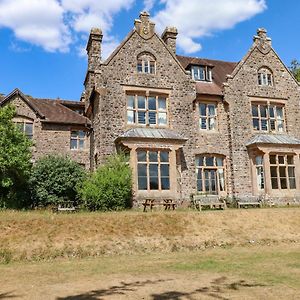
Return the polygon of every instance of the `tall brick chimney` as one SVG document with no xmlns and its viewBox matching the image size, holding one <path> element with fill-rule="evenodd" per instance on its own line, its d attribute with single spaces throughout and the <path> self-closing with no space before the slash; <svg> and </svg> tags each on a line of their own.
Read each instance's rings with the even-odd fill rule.
<svg viewBox="0 0 300 300">
<path fill-rule="evenodd" d="M 101 47 L 103 35 L 101 29 L 97 28 L 92 28 L 90 32 L 89 38 L 86 49 L 87 50 L 88 58 L 88 71 L 94 71 L 98 69 L 100 65 L 101 61 Z"/>
<path fill-rule="evenodd" d="M 176 40 L 178 32 L 176 28 L 174 27 L 166 27 L 166 28 L 163 33 L 161 37 L 165 43 L 174 54 L 176 54 Z"/>
</svg>

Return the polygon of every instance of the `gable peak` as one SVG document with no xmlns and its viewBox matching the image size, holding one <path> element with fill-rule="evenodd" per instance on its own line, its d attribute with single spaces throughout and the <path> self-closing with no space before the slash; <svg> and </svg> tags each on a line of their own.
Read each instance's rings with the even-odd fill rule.
<svg viewBox="0 0 300 300">
<path fill-rule="evenodd" d="M 257 35 L 256 35 L 253 37 L 254 45 L 257 46 L 260 51 L 265 54 L 269 52 L 270 51 L 272 46 L 271 42 L 271 38 L 267 36 L 267 30 L 264 28 L 258 28 L 257 31 Z"/>
<path fill-rule="evenodd" d="M 149 39 L 154 35 L 155 31 L 155 23 L 153 23 L 150 19 L 150 15 L 148 12 L 144 11 L 140 13 L 139 19 L 136 19 L 134 23 L 135 29 L 138 34 L 143 38 L 145 39 Z"/>
</svg>

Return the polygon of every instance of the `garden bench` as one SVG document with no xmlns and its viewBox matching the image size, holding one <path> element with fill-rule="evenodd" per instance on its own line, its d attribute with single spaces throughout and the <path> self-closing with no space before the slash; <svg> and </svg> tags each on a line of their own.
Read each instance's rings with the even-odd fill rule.
<svg viewBox="0 0 300 300">
<path fill-rule="evenodd" d="M 78 208 L 74 206 L 74 202 L 70 201 L 63 201 L 53 208 L 53 211 L 56 212 L 75 212 L 79 209 Z"/>
<path fill-rule="evenodd" d="M 195 195 L 191 195 L 191 200 L 193 207 L 201 211 L 203 207 L 209 208 L 212 209 L 226 209 L 226 202 L 220 199 L 219 196 L 215 195 L 201 195 L 193 194 Z"/>
<path fill-rule="evenodd" d="M 172 200 L 174 199 L 166 199 L 162 200 L 156 199 L 145 199 L 145 200 L 142 204 L 144 207 L 143 211 L 145 212 L 147 211 L 147 207 L 150 207 L 151 212 L 154 206 L 164 206 L 164 209 L 167 210 L 175 210 L 176 206 L 176 203 Z"/>
<path fill-rule="evenodd" d="M 237 202 L 237 208 L 244 208 L 253 207 L 257 207 L 261 208 L 262 207 L 262 203 L 259 197 L 255 196 L 249 196 L 247 197 L 239 198 Z"/>
</svg>

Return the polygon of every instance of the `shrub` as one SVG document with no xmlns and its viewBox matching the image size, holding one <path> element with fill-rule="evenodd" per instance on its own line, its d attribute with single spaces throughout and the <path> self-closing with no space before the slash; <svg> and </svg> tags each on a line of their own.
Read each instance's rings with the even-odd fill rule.
<svg viewBox="0 0 300 300">
<path fill-rule="evenodd" d="M 49 155 L 40 159 L 33 168 L 31 176 L 29 181 L 30 185 L 33 203 L 33 206 L 40 206 L 56 205 L 62 201 L 71 201 L 76 202 L 76 198 L 77 194 L 76 189 L 77 185 L 81 183 L 85 178 L 85 171 L 79 164 L 67 157 L 51 155 Z"/>
<path fill-rule="evenodd" d="M 31 168 L 31 163 L 30 161 L 31 157 L 30 146 L 32 145 L 28 138 L 15 126 L 12 120 L 16 113 L 13 106 L 8 105 L 0 109 L 0 189 L 0 208 L 22 208 L 28 205 L 27 198 L 27 184 Z"/>
<path fill-rule="evenodd" d="M 109 157 L 107 163 L 99 167 L 90 177 L 85 180 L 79 190 L 79 194 L 83 200 L 84 206 L 90 210 L 120 210 L 128 208 L 131 206 L 132 192 L 132 173 L 127 160 L 124 154 L 117 154 Z"/>
</svg>

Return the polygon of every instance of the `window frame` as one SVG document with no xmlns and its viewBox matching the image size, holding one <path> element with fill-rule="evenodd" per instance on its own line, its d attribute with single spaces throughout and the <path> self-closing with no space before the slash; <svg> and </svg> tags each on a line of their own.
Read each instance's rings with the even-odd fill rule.
<svg viewBox="0 0 300 300">
<path fill-rule="evenodd" d="M 276 101 L 251 101 L 250 106 L 251 111 L 252 131 L 254 132 L 277 133 L 286 133 L 286 126 L 285 107 L 285 103 L 280 102 Z M 257 116 L 253 114 L 253 108 L 257 106 Z M 261 107 L 265 107 L 265 116 L 262 116 L 262 112 Z M 254 122 L 256 119 L 258 122 L 258 129 L 255 128 Z M 263 129 L 263 121 L 266 125 L 266 130 Z M 281 117 L 278 113 L 279 107 L 281 110 Z M 271 115 L 271 108 L 274 111 Z M 280 130 L 280 126 L 282 126 L 282 130 Z M 273 126 L 276 129 L 272 129 Z"/>
<path fill-rule="evenodd" d="M 171 172 L 170 156 L 171 152 L 169 149 L 143 148 L 138 148 L 136 151 L 136 181 L 137 191 L 141 192 L 146 191 L 150 192 L 156 191 L 160 192 L 165 191 L 171 191 Z M 151 175 L 150 170 L 150 166 L 155 166 L 153 165 L 157 165 L 157 172 L 158 188 L 151 188 L 151 177 L 156 177 Z M 146 176 L 139 176 L 139 165 L 146 165 Z M 168 176 L 162 175 L 162 166 L 168 165 Z M 140 188 L 140 178 L 146 178 L 146 188 Z M 162 160 L 161 152 L 168 153 L 168 161 L 162 161 Z M 150 153 L 157 153 L 157 161 L 151 161 L 150 157 Z M 162 188 L 162 179 L 168 179 L 168 188 Z M 146 153 L 146 160 L 139 160 L 139 153 L 144 152 Z"/>
<path fill-rule="evenodd" d="M 156 59 L 153 54 L 146 52 L 142 52 L 144 53 L 140 53 L 137 57 L 136 64 L 136 68 L 137 74 L 148 74 L 155 75 L 156 73 Z"/>
<path fill-rule="evenodd" d="M 220 195 L 220 193 L 226 193 L 227 188 L 226 185 L 226 157 L 222 155 L 216 154 L 198 154 L 200 155 L 196 155 L 195 160 L 196 178 L 197 186 L 197 192 L 200 193 L 212 195 Z M 216 172 L 216 180 L 215 184 L 217 188 L 216 193 L 214 194 L 209 194 L 207 190 L 206 192 L 205 177 L 205 170 L 215 170 Z M 213 165 L 207 165 L 207 158 L 212 158 L 213 160 Z M 218 162 L 217 164 L 218 159 L 222 159 L 222 165 L 218 167 Z M 221 181 L 223 178 L 223 188 L 222 186 L 222 182 Z M 202 166 L 200 162 L 202 157 Z M 201 172 L 201 176 L 199 176 L 199 172 Z M 201 186 L 199 182 L 199 181 L 201 180 Z M 220 177 L 221 175 L 219 174 L 222 174 L 222 178 Z M 196 162 L 199 160 L 199 163 Z M 222 172 L 219 171 L 222 170 Z"/>
<path fill-rule="evenodd" d="M 70 132 L 70 150 L 73 151 L 82 151 L 86 150 L 86 142 L 87 132 L 85 130 L 79 129 L 71 129 Z M 72 148 L 72 141 L 76 141 L 76 148 Z M 74 137 L 73 135 L 72 137 L 72 133 L 74 133 L 74 132 L 78 132 L 78 135 Z M 84 134 L 84 136 L 82 137 L 80 137 L 80 132 L 83 132 Z M 80 145 L 80 141 L 83 141 L 83 145 L 81 149 Z"/>
<path fill-rule="evenodd" d="M 258 70 L 257 75 L 257 82 L 259 86 L 267 86 L 272 87 L 274 86 L 274 82 L 273 73 L 269 68 L 265 67 L 262 67 Z"/>
<path fill-rule="evenodd" d="M 192 77 L 195 81 L 206 82 L 212 82 L 212 68 L 211 66 L 199 65 L 192 65 L 191 68 L 191 73 Z M 197 79 L 195 76 L 196 73 L 195 72 L 197 69 Z M 202 80 L 201 78 L 201 74 L 203 75 Z"/>
<path fill-rule="evenodd" d="M 167 128 L 169 125 L 169 113 L 168 104 L 169 100 L 168 95 L 159 93 L 151 93 L 128 92 L 126 95 L 126 116 L 125 118 L 126 126 L 131 126 L 136 127 L 138 126 L 154 128 Z M 144 108 L 139 107 L 139 97 L 145 97 L 145 104 Z M 155 98 L 155 109 L 149 108 L 149 99 L 152 99 Z M 139 113 L 145 113 L 145 123 L 139 121 Z M 159 123 L 159 115 L 165 115 L 165 123 Z M 160 109 L 159 106 L 159 100 L 164 99 L 165 107 Z M 133 107 L 129 107 L 129 97 L 133 97 L 134 101 Z M 150 118 L 151 114 L 155 114 L 155 124 L 150 122 Z M 133 122 L 129 122 L 128 118 L 130 117 L 129 113 L 130 111 L 133 117 Z"/>
<path fill-rule="evenodd" d="M 21 116 L 18 116 L 13 118 L 13 122 L 17 128 L 19 128 L 22 133 L 30 140 L 33 140 L 34 136 L 34 120 L 30 118 Z M 31 125 L 31 133 L 30 135 L 26 134 L 26 125 Z"/>
<path fill-rule="evenodd" d="M 218 131 L 218 104 L 217 102 L 203 101 L 199 100 L 201 101 L 198 101 L 198 110 L 197 114 L 198 126 L 199 130 L 205 132 L 214 132 Z M 214 106 L 214 115 L 212 116 L 209 115 L 209 106 Z M 205 115 L 201 115 L 201 105 L 205 105 Z M 210 120 L 213 119 L 214 121 L 214 128 L 210 129 Z M 202 120 L 205 119 L 205 124 L 206 128 L 202 128 Z"/>
<path fill-rule="evenodd" d="M 293 153 L 275 153 L 271 152 L 273 153 L 269 153 L 269 158 L 270 174 L 270 178 L 269 178 L 272 190 L 288 190 L 288 191 L 297 189 L 296 170 L 296 155 Z M 294 176 L 289 176 L 289 171 L 290 167 L 293 171 Z M 285 178 L 286 184 L 286 188 L 282 187 L 284 178 Z M 293 163 L 289 163 L 288 157 L 292 157 L 293 161 Z M 290 187 L 292 178 L 294 182 L 294 187 L 292 188 Z M 271 162 L 271 156 L 274 157 L 275 155 L 275 162 Z M 272 167 L 276 172 L 275 176 L 273 176 Z M 282 176 L 281 171 L 282 170 L 284 170 L 285 176 Z M 283 163 L 281 162 L 280 161 L 279 157 L 283 157 Z M 274 178 L 274 184 L 276 179 L 276 184 L 274 188 L 273 185 L 273 180 Z"/>
</svg>

